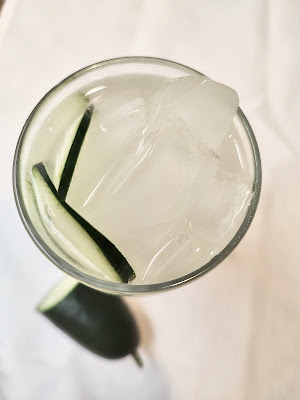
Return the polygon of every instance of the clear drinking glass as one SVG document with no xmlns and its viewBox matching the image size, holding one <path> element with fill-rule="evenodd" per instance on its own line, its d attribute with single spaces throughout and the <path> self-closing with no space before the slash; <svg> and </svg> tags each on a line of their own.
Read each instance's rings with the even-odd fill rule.
<svg viewBox="0 0 300 400">
<path fill-rule="evenodd" d="M 108 77 L 118 76 L 118 74 L 157 74 L 168 79 L 184 76 L 198 76 L 202 74 L 188 67 L 166 60 L 143 57 L 129 57 L 104 61 L 87 67 L 69 76 L 47 93 L 31 113 L 22 130 L 16 149 L 13 168 L 13 186 L 17 207 L 24 226 L 38 248 L 60 269 L 84 284 L 99 290 L 109 293 L 123 295 L 137 295 L 165 291 L 187 283 L 199 277 L 221 263 L 234 249 L 245 235 L 253 219 L 257 206 L 260 194 L 261 182 L 261 164 L 259 152 L 255 137 L 248 121 L 239 107 L 233 122 L 245 147 L 253 181 L 253 195 L 245 216 L 236 233 L 227 245 L 215 256 L 208 262 L 190 273 L 169 281 L 158 283 L 141 285 L 109 282 L 94 277 L 77 269 L 74 265 L 61 257 L 49 240 L 41 235 L 39 228 L 33 223 L 25 196 L 26 188 L 26 177 L 28 173 L 28 156 L 32 144 L 37 134 L 40 124 L 63 99 L 79 90 L 93 88 L 96 82 Z"/>
</svg>

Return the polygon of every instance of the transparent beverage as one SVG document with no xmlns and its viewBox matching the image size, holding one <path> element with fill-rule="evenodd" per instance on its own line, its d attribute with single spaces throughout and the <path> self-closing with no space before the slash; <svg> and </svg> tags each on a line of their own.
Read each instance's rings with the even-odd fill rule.
<svg viewBox="0 0 300 400">
<path fill-rule="evenodd" d="M 174 280 L 191 273 L 208 263 L 224 249 L 234 237 L 244 221 L 256 188 L 251 148 L 244 125 L 237 114 L 239 100 L 235 91 L 192 70 L 177 65 L 131 71 L 130 64 L 121 69 L 108 64 L 107 71 L 95 73 L 94 79 L 86 79 L 85 75 L 77 77 L 77 85 L 70 83 L 48 96 L 27 127 L 29 131 L 20 156 L 22 196 L 28 215 L 40 237 L 59 257 L 86 275 L 103 280 L 120 282 L 118 274 L 103 267 L 105 258 L 93 245 L 79 219 L 74 221 L 66 208 L 60 208 L 65 204 L 116 247 L 136 273 L 130 285 L 146 285 Z M 51 184 L 51 191 L 59 194 L 53 199 L 47 185 L 39 183 L 40 176 L 35 166 L 42 164 Z M 76 136 L 88 118 L 85 135 L 79 143 Z M 62 181 L 69 172 L 69 182 L 63 189 Z M 65 171 L 74 157 L 72 172 Z"/>
</svg>

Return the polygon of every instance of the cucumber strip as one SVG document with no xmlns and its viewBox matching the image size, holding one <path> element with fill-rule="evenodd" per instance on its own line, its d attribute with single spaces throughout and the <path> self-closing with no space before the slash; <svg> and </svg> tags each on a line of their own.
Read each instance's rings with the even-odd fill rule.
<svg viewBox="0 0 300 400">
<path fill-rule="evenodd" d="M 49 177 L 45 167 L 41 162 L 32 168 L 32 173 L 34 180 L 34 189 L 37 199 L 37 203 L 43 220 L 47 220 L 52 233 L 55 232 L 58 239 L 68 250 L 74 258 L 82 264 L 102 273 L 102 278 L 106 280 L 128 282 L 135 278 L 134 272 L 127 261 L 115 246 L 72 209 L 72 208 L 62 201 Z"/>
<path fill-rule="evenodd" d="M 123 282 L 127 283 L 132 281 L 136 276 L 133 270 L 130 265 L 126 259 L 113 243 L 109 241 L 106 237 L 97 230 L 68 205 L 69 204 L 64 203 L 65 208 L 91 237 L 99 247 L 107 259 L 114 268 L 120 277 Z"/>
<path fill-rule="evenodd" d="M 90 236 L 93 239 L 109 262 L 114 268 L 120 277 L 123 282 L 131 282 L 135 278 L 135 274 L 125 257 L 121 253 L 112 242 L 111 242 L 102 234 L 97 230 L 66 203 L 63 201 L 57 193 L 51 181 L 44 165 L 41 163 L 36 165 L 43 178 L 62 205 L 66 210 L 80 225 Z"/>
<path fill-rule="evenodd" d="M 38 306 L 37 309 L 53 323 L 80 344 L 94 353 L 103 357 L 111 359 L 117 359 L 132 354 L 139 366 L 142 366 L 142 361 L 136 350 L 140 341 L 139 331 L 134 317 L 122 297 L 109 295 L 95 290 L 76 282 L 73 278 L 67 277 L 55 285 L 53 289 L 48 293 Z"/>
<path fill-rule="evenodd" d="M 73 175 L 76 164 L 82 145 L 90 124 L 93 112 L 93 106 L 89 105 L 84 114 L 79 125 L 74 139 L 69 152 L 64 168 L 62 172 L 61 178 L 58 190 L 59 195 L 63 201 L 66 199 L 69 188 Z"/>
<path fill-rule="evenodd" d="M 51 153 L 56 155 L 54 159 L 45 159 L 44 162 L 47 168 L 50 177 L 56 189 L 58 189 L 65 164 L 71 147 L 79 127 L 81 121 L 88 105 L 88 101 L 83 93 L 77 93 L 70 95 L 59 104 L 45 120 L 40 127 L 40 136 L 49 138 L 49 144 Z"/>
</svg>

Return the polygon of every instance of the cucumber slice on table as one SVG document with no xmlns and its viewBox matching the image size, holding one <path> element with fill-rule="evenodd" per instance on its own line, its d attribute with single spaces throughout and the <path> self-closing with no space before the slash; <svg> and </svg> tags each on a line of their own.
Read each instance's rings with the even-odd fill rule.
<svg viewBox="0 0 300 400">
<path fill-rule="evenodd" d="M 59 243 L 65 248 L 67 253 L 81 265 L 96 272 L 102 279 L 119 282 L 129 282 L 135 278 L 134 272 L 125 258 L 113 244 L 109 240 L 93 227 L 61 199 L 50 179 L 44 165 L 40 163 L 32 167 L 33 187 L 37 201 L 37 205 L 46 229 L 54 240 Z"/>
<path fill-rule="evenodd" d="M 79 283 L 70 277 L 66 277 L 57 284 L 46 296 L 38 306 L 38 310 L 62 330 L 83 346 L 96 354 L 109 359 L 119 359 L 131 353 L 139 365 L 142 366 L 141 360 L 136 351 L 140 341 L 139 332 L 135 320 L 132 314 L 124 301 L 121 297 L 104 294 Z"/>
</svg>

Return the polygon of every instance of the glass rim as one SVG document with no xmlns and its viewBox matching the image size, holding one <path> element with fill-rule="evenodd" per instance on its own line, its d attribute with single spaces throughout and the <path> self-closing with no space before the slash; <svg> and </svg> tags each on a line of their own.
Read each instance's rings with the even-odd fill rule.
<svg viewBox="0 0 300 400">
<path fill-rule="evenodd" d="M 210 271 L 221 263 L 235 248 L 243 238 L 251 224 L 256 211 L 260 195 L 262 177 L 261 160 L 256 138 L 250 125 L 242 110 L 238 107 L 237 114 L 247 133 L 251 147 L 254 163 L 254 176 L 253 185 L 255 189 L 246 214 L 237 232 L 227 245 L 215 256 L 208 262 L 199 268 L 187 274 L 175 279 L 159 283 L 149 284 L 136 284 L 121 283 L 106 281 L 93 277 L 80 271 L 57 255 L 43 240 L 35 228 L 28 214 L 24 203 L 22 197 L 20 186 L 20 156 L 24 139 L 29 125 L 40 108 L 47 100 L 50 95 L 57 89 L 66 86 L 67 84 L 83 74 L 95 68 L 102 68 L 109 64 L 127 64 L 132 62 L 136 63 L 164 65 L 168 64 L 186 68 L 198 74 L 204 75 L 192 68 L 176 62 L 160 58 L 148 57 L 131 56 L 127 57 L 115 58 L 92 64 L 75 72 L 64 79 L 48 91 L 38 103 L 30 114 L 23 127 L 17 143 L 13 163 L 13 190 L 16 204 L 19 214 L 24 226 L 32 240 L 45 256 L 61 270 L 82 283 L 99 290 L 115 294 L 126 295 L 134 295 L 161 292 L 186 284 Z"/>
</svg>

